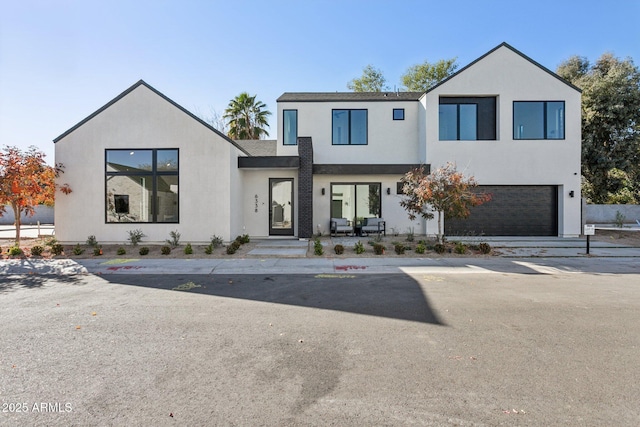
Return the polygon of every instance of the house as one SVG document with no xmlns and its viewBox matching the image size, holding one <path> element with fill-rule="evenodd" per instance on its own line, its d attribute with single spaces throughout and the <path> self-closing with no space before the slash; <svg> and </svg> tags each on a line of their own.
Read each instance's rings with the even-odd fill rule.
<svg viewBox="0 0 640 427">
<path fill-rule="evenodd" d="M 256 237 L 309 237 L 318 232 L 329 234 L 330 217 L 347 218 L 355 223 L 370 217 L 384 217 L 389 231 L 435 234 L 437 225 L 434 221 L 410 220 L 400 205 L 400 177 L 412 167 L 436 168 L 452 161 L 467 175 L 471 175 L 494 197 L 490 203 L 474 208 L 469 219 L 445 222 L 445 234 L 578 236 L 581 218 L 580 191 L 580 90 L 504 42 L 427 92 L 339 93 L 284 93 L 277 101 L 277 141 L 233 141 L 143 81 L 138 82 L 55 140 L 56 161 L 65 164 L 64 179 L 75 191 L 57 200 L 55 216 L 57 238 L 64 242 L 84 241 L 91 234 L 104 243 L 125 241 L 129 230 L 142 229 L 148 241 L 164 241 L 172 230 L 179 230 L 184 241 L 205 242 L 214 234 L 228 241 L 241 233 Z"/>
</svg>

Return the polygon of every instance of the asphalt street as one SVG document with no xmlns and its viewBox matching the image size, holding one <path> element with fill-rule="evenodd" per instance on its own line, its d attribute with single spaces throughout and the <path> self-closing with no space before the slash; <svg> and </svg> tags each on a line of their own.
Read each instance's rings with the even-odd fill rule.
<svg viewBox="0 0 640 427">
<path fill-rule="evenodd" d="M 0 346 L 0 425 L 280 425 L 575 426 L 638 426 L 640 419 L 640 365 L 638 359 L 640 344 L 640 275 L 627 266 L 611 273 L 547 265 L 540 267 L 521 266 L 522 270 L 452 268 L 408 268 L 404 272 L 371 274 L 343 270 L 312 274 L 124 274 L 78 274 L 74 275 L 10 274 L 0 276 L 0 322 L 4 326 Z"/>
</svg>

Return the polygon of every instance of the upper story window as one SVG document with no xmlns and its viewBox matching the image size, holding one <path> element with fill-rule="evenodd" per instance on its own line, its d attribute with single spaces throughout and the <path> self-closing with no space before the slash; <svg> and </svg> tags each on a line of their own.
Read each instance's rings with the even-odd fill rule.
<svg viewBox="0 0 640 427">
<path fill-rule="evenodd" d="M 515 101 L 513 104 L 513 138 L 517 140 L 526 139 L 565 139 L 565 105 L 564 101 Z"/>
<path fill-rule="evenodd" d="M 106 150 L 105 171 L 106 187 L 106 223 L 134 222 L 141 223 L 179 223 L 178 208 L 178 180 L 179 176 L 178 159 L 178 149 L 144 149 L 140 150 L 130 149 Z"/>
<path fill-rule="evenodd" d="M 283 145 L 297 145 L 297 110 L 283 110 L 283 123 L 284 127 L 283 132 Z"/>
<path fill-rule="evenodd" d="M 441 97 L 439 103 L 439 140 L 496 140 L 496 97 Z"/>
<path fill-rule="evenodd" d="M 340 110 L 334 109 L 332 112 L 332 145 L 367 145 L 367 133 L 368 113 L 366 109 L 354 109 L 350 110 L 344 109 Z"/>
<path fill-rule="evenodd" d="M 393 120 L 404 120 L 405 116 L 405 110 L 403 109 L 393 109 Z"/>
</svg>

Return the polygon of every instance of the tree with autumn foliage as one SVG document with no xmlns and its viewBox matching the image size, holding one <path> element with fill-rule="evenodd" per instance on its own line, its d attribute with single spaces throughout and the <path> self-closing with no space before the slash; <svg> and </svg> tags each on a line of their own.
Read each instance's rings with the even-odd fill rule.
<svg viewBox="0 0 640 427">
<path fill-rule="evenodd" d="M 47 165 L 44 159 L 46 155 L 33 146 L 25 152 L 16 147 L 5 146 L 0 154 L 0 217 L 6 210 L 6 204 L 12 208 L 15 216 L 16 234 L 16 244 L 20 239 L 21 215 L 33 216 L 36 206 L 41 204 L 53 206 L 57 188 L 65 194 L 71 193 L 71 188 L 66 184 L 57 187 L 55 180 L 63 171 L 63 164 L 52 166 Z"/>
<path fill-rule="evenodd" d="M 437 239 L 439 243 L 443 243 L 442 219 L 463 219 L 469 216 L 471 207 L 478 206 L 491 200 L 491 194 L 474 192 L 473 189 L 479 185 L 473 177 L 465 177 L 461 172 L 457 171 L 455 164 L 449 163 L 429 174 L 425 174 L 425 167 L 420 167 L 413 169 L 404 175 L 401 180 L 405 197 L 400 203 L 403 208 L 408 211 L 409 217 L 412 221 L 418 216 L 428 219 L 433 219 L 434 215 L 432 211 L 438 212 L 438 232 Z"/>
</svg>

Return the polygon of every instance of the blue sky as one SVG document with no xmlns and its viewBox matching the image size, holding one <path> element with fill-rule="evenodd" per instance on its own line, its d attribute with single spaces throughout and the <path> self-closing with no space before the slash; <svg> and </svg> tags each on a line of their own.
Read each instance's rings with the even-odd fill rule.
<svg viewBox="0 0 640 427">
<path fill-rule="evenodd" d="M 255 1 L 239 0 L 213 1 L 59 0 L 0 0 L 0 145 L 37 146 L 46 153 L 48 162 L 54 162 L 53 140 L 141 78 L 193 113 L 209 115 L 213 109 L 222 114 L 230 99 L 244 91 L 257 95 L 273 113 L 269 137 L 276 138 L 276 99 L 285 91 L 347 91 L 346 82 L 360 75 L 363 67 L 369 63 L 382 70 L 392 88 L 408 67 L 421 62 L 456 57 L 462 67 L 504 41 L 552 70 L 571 55 L 582 55 L 593 61 L 606 51 L 640 62 L 640 0 L 584 1 L 501 1 L 466 0 L 452 1 L 348 1 Z"/>
</svg>

